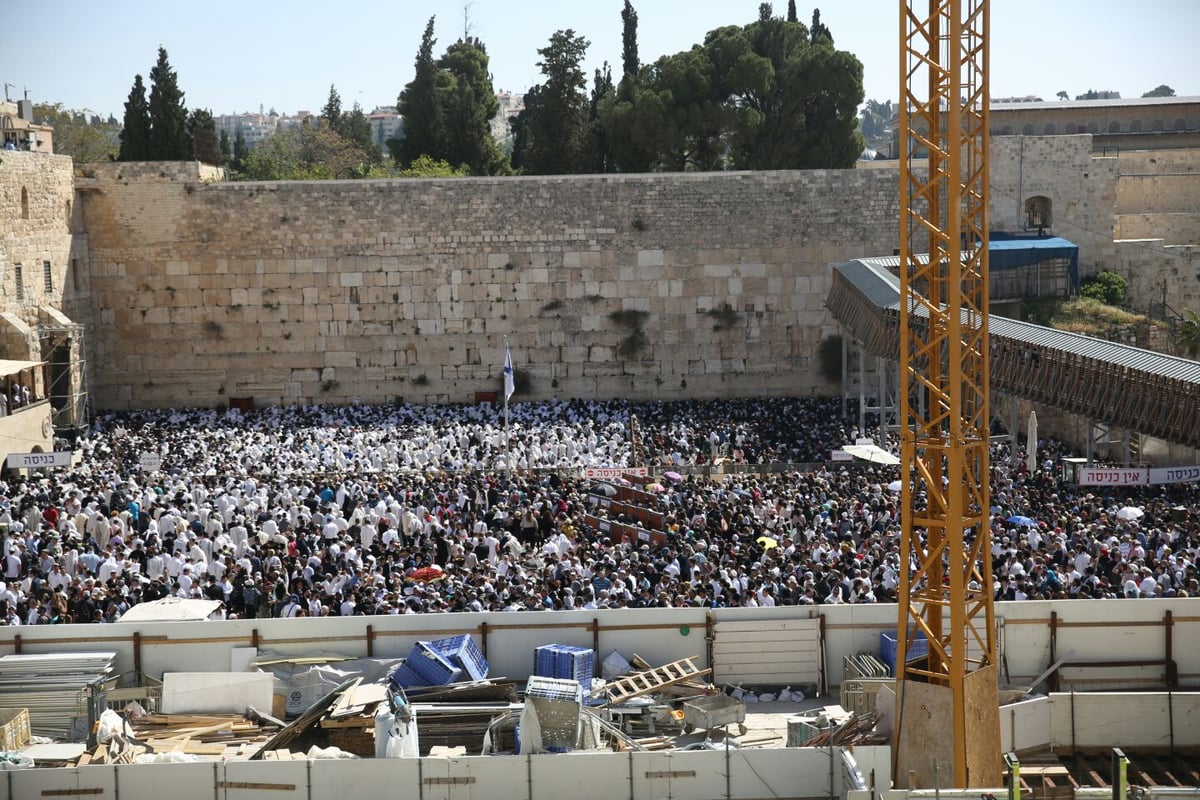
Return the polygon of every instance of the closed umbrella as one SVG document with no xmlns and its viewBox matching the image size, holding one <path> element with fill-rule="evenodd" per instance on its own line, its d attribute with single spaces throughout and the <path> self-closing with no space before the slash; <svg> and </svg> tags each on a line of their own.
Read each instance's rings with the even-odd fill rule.
<svg viewBox="0 0 1200 800">
<path fill-rule="evenodd" d="M 1038 424 L 1037 419 L 1036 412 L 1032 409 L 1029 415 L 1027 427 L 1027 461 L 1026 465 L 1029 473 L 1035 473 L 1037 469 Z"/>
</svg>

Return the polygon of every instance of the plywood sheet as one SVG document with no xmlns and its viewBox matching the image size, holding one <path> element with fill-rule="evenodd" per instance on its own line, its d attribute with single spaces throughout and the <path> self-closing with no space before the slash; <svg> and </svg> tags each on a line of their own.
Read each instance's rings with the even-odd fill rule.
<svg viewBox="0 0 1200 800">
<path fill-rule="evenodd" d="M 966 753 L 969 787 L 996 787 L 1002 785 L 1002 764 L 999 715 L 998 678 L 996 667 L 992 665 L 973 671 L 966 676 L 964 683 L 967 734 Z"/>
<path fill-rule="evenodd" d="M 714 680 L 725 683 L 756 684 L 818 684 L 820 680 L 821 654 L 819 619 L 719 622 L 714 627 L 713 658 Z"/>
<path fill-rule="evenodd" d="M 952 735 L 947 735 L 952 728 L 953 694 L 949 688 L 907 680 L 898 682 L 900 717 L 897 747 L 896 786 L 903 788 L 932 788 L 939 783 L 944 788 L 953 782 L 954 741 Z"/>
</svg>

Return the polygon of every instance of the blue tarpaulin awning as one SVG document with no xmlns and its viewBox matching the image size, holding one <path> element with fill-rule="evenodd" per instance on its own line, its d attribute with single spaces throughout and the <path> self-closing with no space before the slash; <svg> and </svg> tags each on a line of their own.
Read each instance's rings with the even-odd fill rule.
<svg viewBox="0 0 1200 800">
<path fill-rule="evenodd" d="M 1066 260 L 1068 264 L 1068 271 L 1073 289 L 1079 290 L 1078 246 L 1066 239 L 1059 237 L 1048 237 L 1008 238 L 998 233 L 991 233 L 989 237 L 989 270 L 1006 270 L 1029 266 L 1052 260 Z"/>
</svg>

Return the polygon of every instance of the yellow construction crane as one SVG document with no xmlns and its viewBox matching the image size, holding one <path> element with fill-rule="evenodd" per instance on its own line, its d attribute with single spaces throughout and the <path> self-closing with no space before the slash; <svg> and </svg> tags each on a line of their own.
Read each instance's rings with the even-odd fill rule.
<svg viewBox="0 0 1200 800">
<path fill-rule="evenodd" d="M 901 0 L 900 205 L 900 391 L 902 530 L 898 620 L 895 784 L 907 788 L 996 787 L 1001 784 L 997 667 L 989 526 L 988 180 L 988 0 Z M 918 655 L 922 639 L 928 642 L 928 656 Z"/>
</svg>

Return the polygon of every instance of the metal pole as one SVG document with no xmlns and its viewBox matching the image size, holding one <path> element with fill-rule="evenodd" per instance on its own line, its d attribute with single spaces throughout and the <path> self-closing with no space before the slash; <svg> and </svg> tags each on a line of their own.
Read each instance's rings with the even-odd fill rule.
<svg viewBox="0 0 1200 800">
<path fill-rule="evenodd" d="M 1020 763 L 1014 751 L 1004 755 L 1005 764 L 1008 770 L 1008 800 L 1021 800 L 1020 795 Z"/>
<path fill-rule="evenodd" d="M 504 433 L 505 455 L 505 463 L 507 472 L 511 475 L 512 471 L 512 466 L 510 458 L 510 449 L 508 399 L 508 393 L 507 389 L 508 379 L 506 374 L 505 386 L 503 390 L 504 398 Z M 505 353 L 505 366 L 507 370 L 509 358 L 508 339 L 504 335 Z"/>
</svg>

